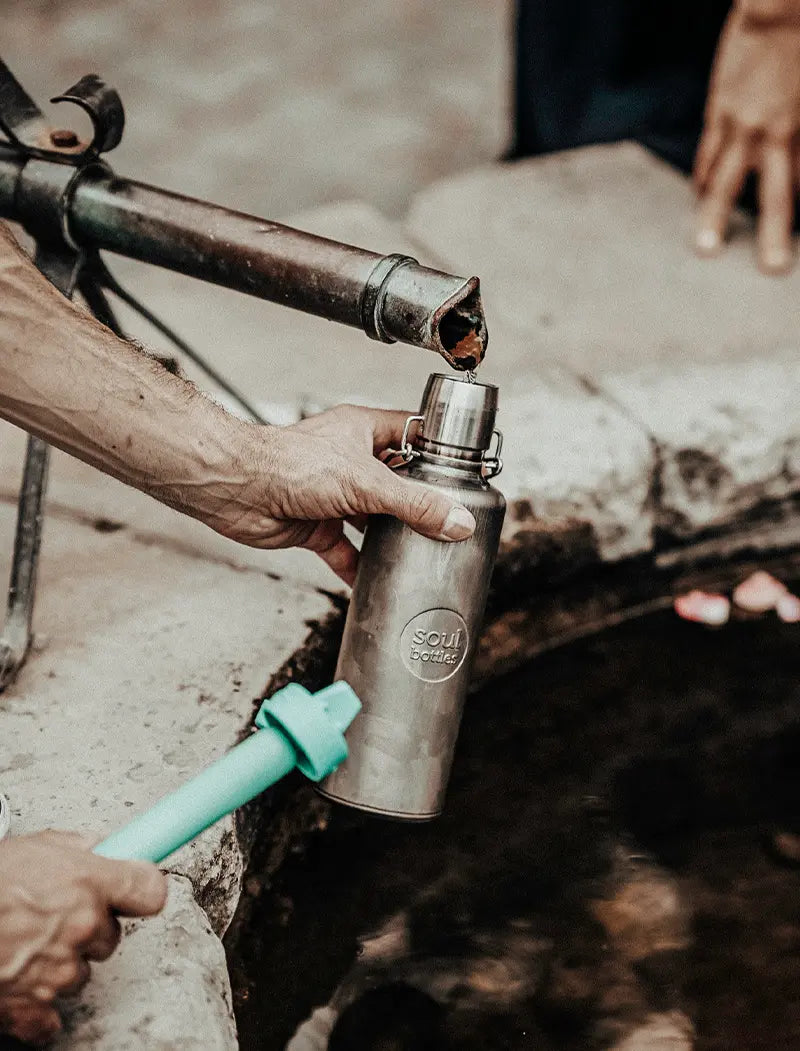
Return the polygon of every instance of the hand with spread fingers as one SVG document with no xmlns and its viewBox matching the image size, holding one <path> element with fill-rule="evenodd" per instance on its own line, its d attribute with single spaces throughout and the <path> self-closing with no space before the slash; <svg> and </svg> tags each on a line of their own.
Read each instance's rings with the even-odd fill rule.
<svg viewBox="0 0 800 1051">
<path fill-rule="evenodd" d="M 107 959 L 118 945 L 120 930 L 116 916 L 151 916 L 162 909 L 166 896 L 166 878 L 156 867 L 146 863 L 113 861 L 90 853 L 90 845 L 83 837 L 69 833 L 47 832 L 5 840 L 0 845 L 0 1030 L 28 1043 L 44 1043 L 53 1038 L 62 1026 L 55 999 L 77 992 L 89 977 L 90 961 Z"/>
<path fill-rule="evenodd" d="M 800 180 L 800 0 L 740 0 L 729 16 L 718 47 L 706 109 L 705 124 L 695 162 L 695 182 L 699 198 L 695 238 L 698 253 L 713 256 L 721 250 L 731 216 L 748 175 L 755 174 L 758 186 L 758 258 L 761 269 L 768 273 L 784 273 L 792 263 L 792 229 Z"/>
</svg>

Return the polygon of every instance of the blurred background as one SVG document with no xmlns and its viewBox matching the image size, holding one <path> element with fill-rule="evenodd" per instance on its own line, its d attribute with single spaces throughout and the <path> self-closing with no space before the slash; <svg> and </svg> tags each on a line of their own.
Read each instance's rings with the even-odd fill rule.
<svg viewBox="0 0 800 1051">
<path fill-rule="evenodd" d="M 261 215 L 277 217 L 328 202 L 358 197 L 392 216 L 401 214 L 415 190 L 441 176 L 497 158 L 508 140 L 508 101 L 511 90 L 511 0 L 462 0 L 458 3 L 339 0 L 334 4 L 320 0 L 187 0 L 178 4 L 155 4 L 148 0 L 80 0 L 76 2 L 5 0 L 3 24 L 3 57 L 19 78 L 42 102 L 92 69 L 119 89 L 129 117 L 123 143 L 113 156 L 116 167 L 134 177 Z"/>
</svg>

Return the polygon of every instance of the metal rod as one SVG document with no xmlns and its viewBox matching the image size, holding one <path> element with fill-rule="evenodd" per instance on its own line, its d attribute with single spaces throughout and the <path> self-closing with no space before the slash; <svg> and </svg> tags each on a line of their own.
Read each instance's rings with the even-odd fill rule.
<svg viewBox="0 0 800 1051">
<path fill-rule="evenodd" d="M 0 144 L 0 215 L 23 223 L 30 231 L 43 237 L 58 222 L 69 239 L 89 250 L 105 249 L 347 325 L 362 328 L 370 337 L 387 342 L 397 341 L 437 351 L 459 370 L 473 369 L 481 360 L 488 340 L 477 278 L 463 278 L 425 267 L 407 256 L 387 256 L 317 236 L 266 220 L 118 177 L 100 163 L 77 169 L 57 161 L 33 157 L 22 163 L 13 147 Z"/>
<path fill-rule="evenodd" d="M 24 473 L 19 497 L 16 529 L 6 615 L 0 636 L 0 692 L 14 681 L 24 661 L 31 644 L 31 634 L 42 526 L 43 504 L 47 482 L 50 446 L 38 437 L 28 436 Z"/>
<path fill-rule="evenodd" d="M 6 614 L 0 635 L 0 692 L 13 683 L 25 661 L 32 639 L 32 626 L 38 571 L 38 562 L 42 531 L 44 502 L 48 478 L 50 446 L 40 438 L 30 435 L 27 442 L 25 463 L 18 501 L 16 528 Z M 38 243 L 34 260 L 42 273 L 69 299 L 73 296 L 84 260 L 82 252 L 75 252 L 63 245 Z"/>
</svg>

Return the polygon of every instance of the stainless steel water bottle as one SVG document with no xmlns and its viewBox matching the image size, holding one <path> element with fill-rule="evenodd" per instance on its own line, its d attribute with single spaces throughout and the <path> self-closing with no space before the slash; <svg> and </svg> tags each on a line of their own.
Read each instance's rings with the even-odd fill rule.
<svg viewBox="0 0 800 1051">
<path fill-rule="evenodd" d="M 362 702 L 362 711 L 347 734 L 349 759 L 319 786 L 324 796 L 356 808 L 399 819 L 427 820 L 441 812 L 469 678 L 505 512 L 505 500 L 486 480 L 499 472 L 502 437 L 495 428 L 498 388 L 454 376 L 433 374 L 428 381 L 418 416 L 409 418 L 401 450 L 409 479 L 443 490 L 468 508 L 477 520 L 474 535 L 464 542 L 450 543 L 424 538 L 392 516 L 376 516 L 367 527 L 335 677 L 348 682 Z M 416 437 L 408 439 L 415 423 Z"/>
</svg>

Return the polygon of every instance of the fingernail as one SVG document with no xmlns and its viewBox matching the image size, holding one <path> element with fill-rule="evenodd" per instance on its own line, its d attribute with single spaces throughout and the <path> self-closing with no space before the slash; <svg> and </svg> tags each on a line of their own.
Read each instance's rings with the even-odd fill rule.
<svg viewBox="0 0 800 1051">
<path fill-rule="evenodd" d="M 791 263 L 791 255 L 786 251 L 782 249 L 775 249 L 764 253 L 762 257 L 762 266 L 765 271 L 772 274 L 781 273 L 787 270 Z"/>
<path fill-rule="evenodd" d="M 720 250 L 721 244 L 721 240 L 718 234 L 715 230 L 706 228 L 698 231 L 695 242 L 698 252 L 709 255 L 714 254 Z"/>
<path fill-rule="evenodd" d="M 475 520 L 471 513 L 465 508 L 460 506 L 455 506 L 450 511 L 444 524 L 442 536 L 450 540 L 462 540 L 472 535 L 475 529 Z"/>
<path fill-rule="evenodd" d="M 800 599 L 792 593 L 786 593 L 777 600 L 775 608 L 778 615 L 781 620 L 787 623 L 796 623 L 800 622 Z"/>
</svg>

